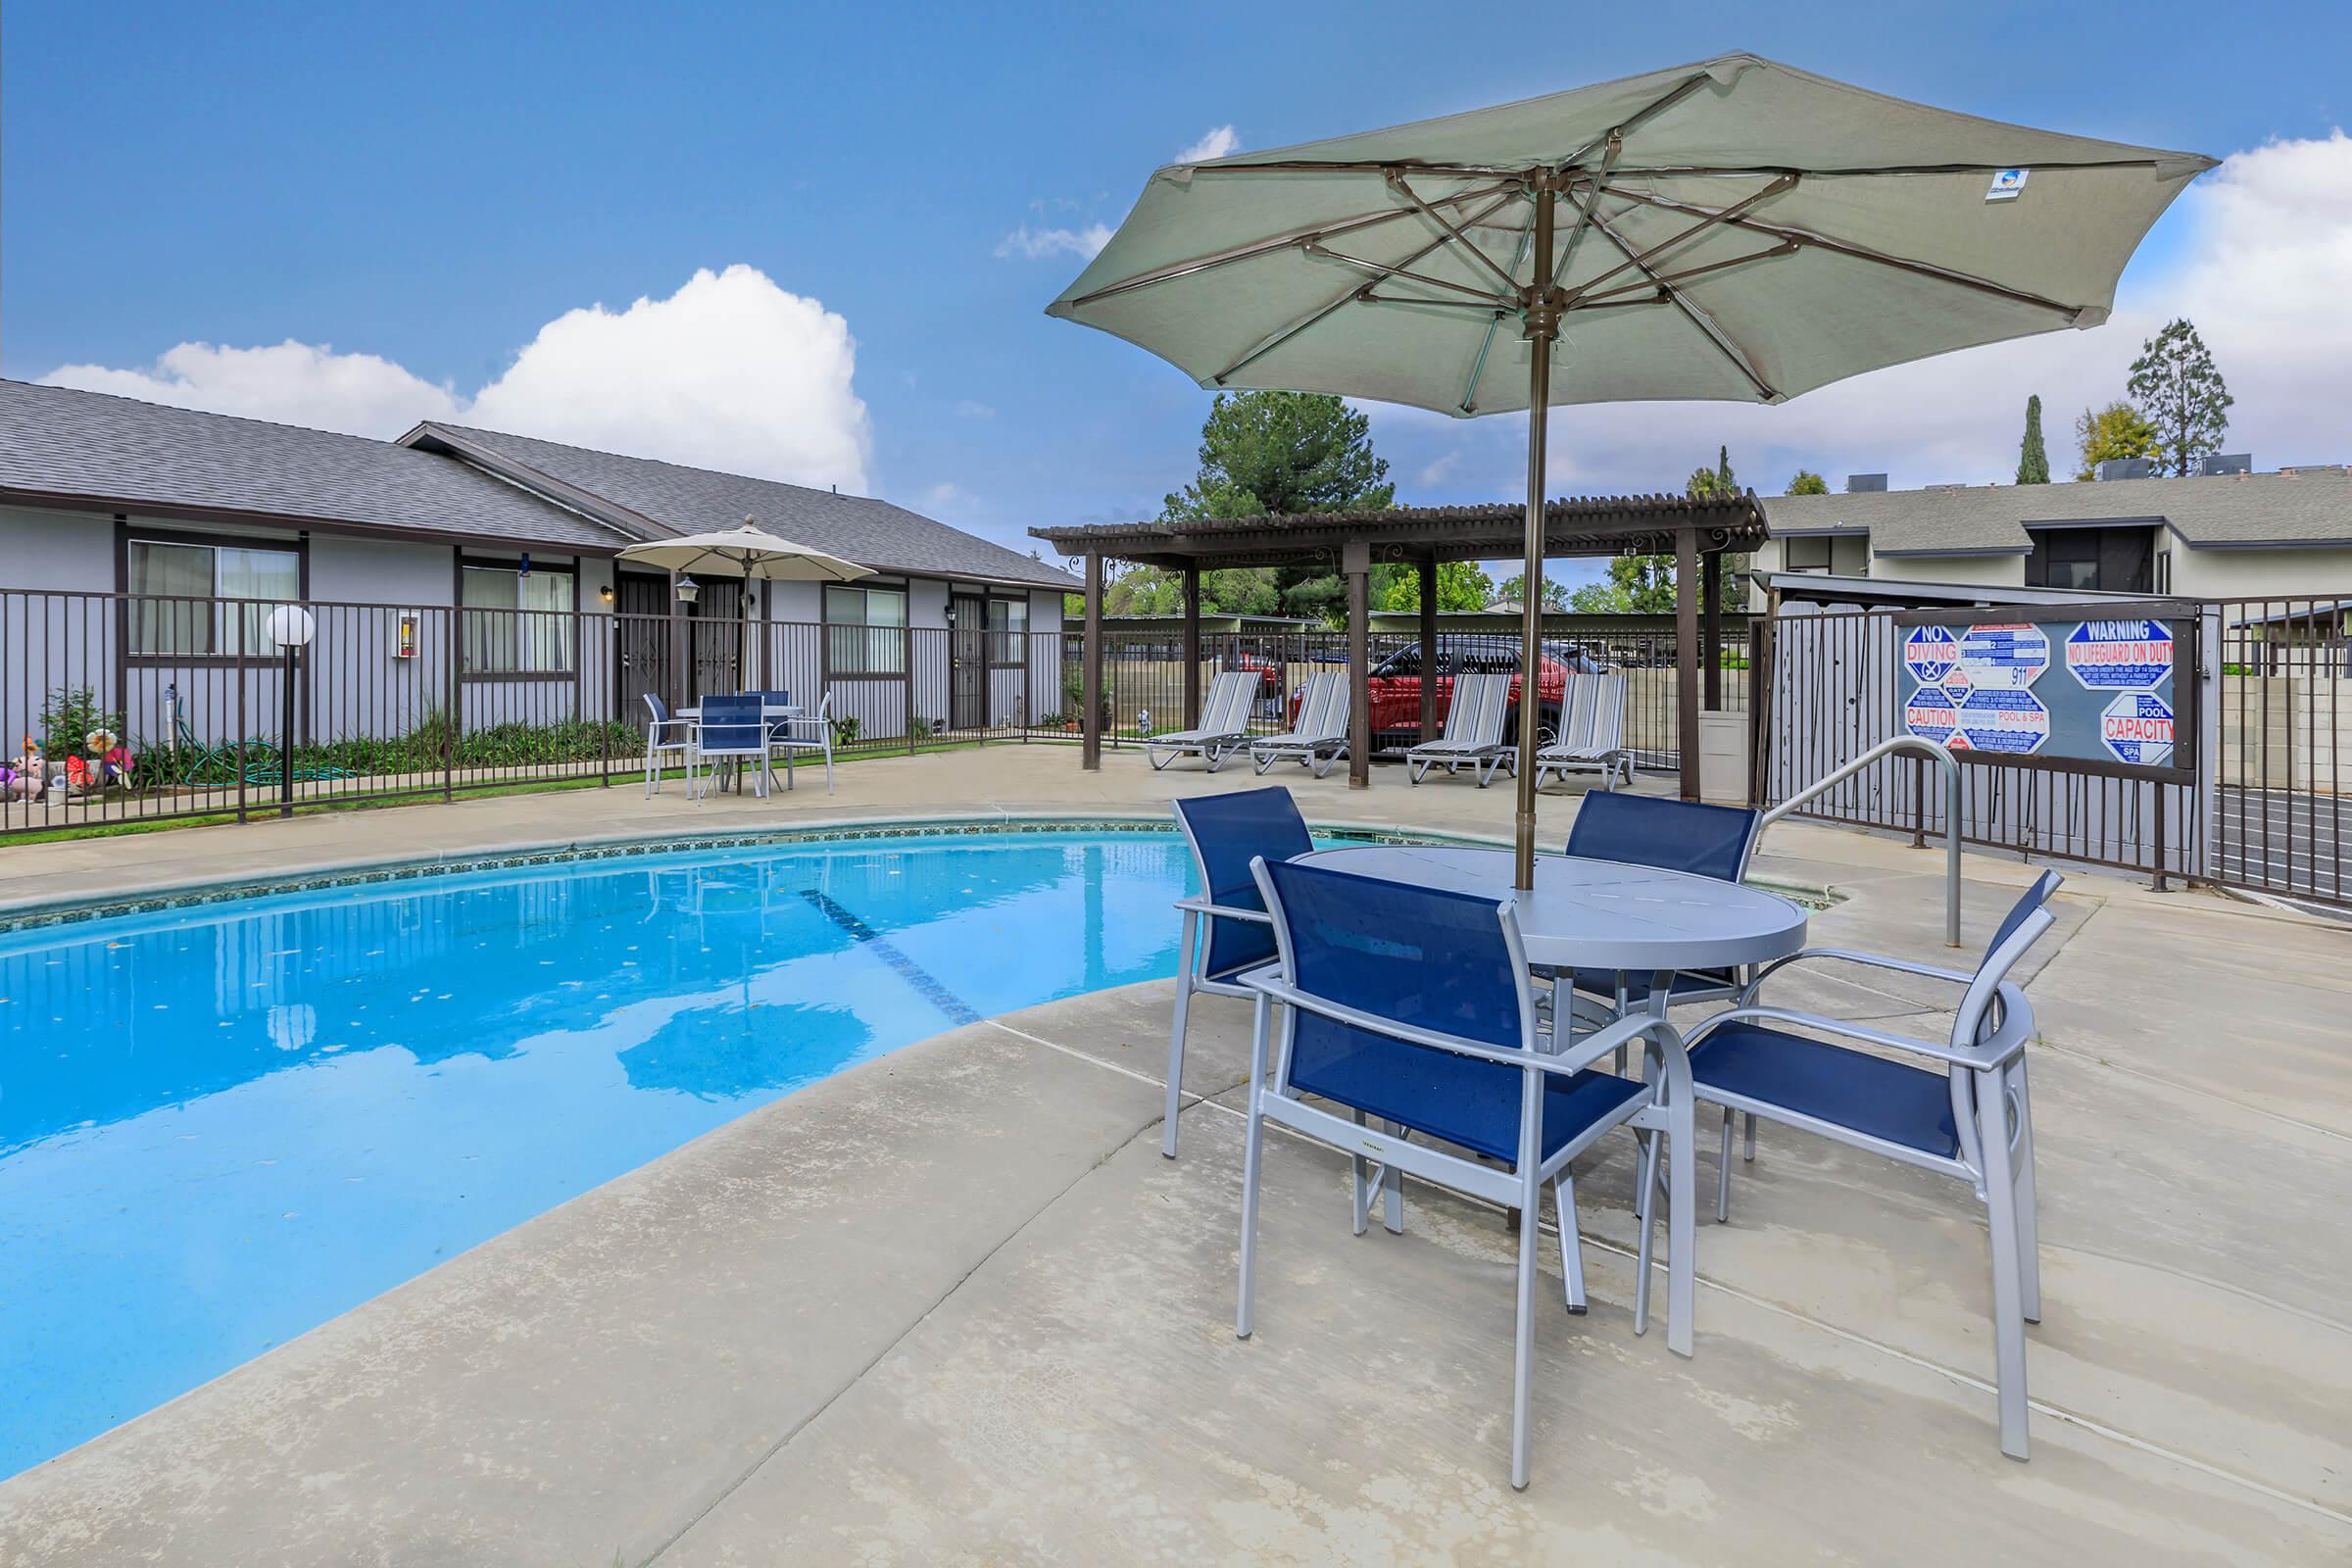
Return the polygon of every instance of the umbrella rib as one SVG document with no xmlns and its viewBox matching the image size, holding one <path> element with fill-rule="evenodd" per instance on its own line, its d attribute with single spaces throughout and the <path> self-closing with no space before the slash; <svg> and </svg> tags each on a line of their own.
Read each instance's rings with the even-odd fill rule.
<svg viewBox="0 0 2352 1568">
<path fill-rule="evenodd" d="M 1891 255 L 1818 232 L 1741 216 L 1722 220 L 1728 225 L 1804 247 L 1816 248 L 1884 267 L 1958 285 L 2075 318 L 2083 308 L 2013 288 L 1956 270 Z M 1687 214 L 1706 214 L 1711 210 L 1650 193 L 1615 188 L 1611 192 L 1626 200 Z"/>
<path fill-rule="evenodd" d="M 1608 162 L 1614 163 L 1618 147 L 1627 133 L 1680 102 L 1711 78 L 1708 73 L 1700 70 L 1658 98 L 1613 126 L 1608 131 L 1585 144 L 1553 167 L 1565 169 L 1580 165 L 1596 150 L 1609 147 Z"/>
<path fill-rule="evenodd" d="M 1798 177 L 1793 174 L 1784 174 L 1736 204 L 1703 217 L 1687 228 L 1653 245 L 1597 275 L 1570 293 L 1567 302 L 1570 306 L 1602 283 L 1631 269 L 1639 268 L 1646 273 L 1650 272 L 1648 263 L 1660 256 L 1676 249 L 1711 227 L 1731 221 L 1761 203 L 1795 186 Z M 1604 185 L 1603 191 L 1614 188 Z M 1596 206 L 1586 211 L 1596 211 Z"/>
<path fill-rule="evenodd" d="M 1245 354 L 1208 379 L 1215 384 L 1223 385 L 1229 377 L 1298 334 L 1311 327 L 1368 291 L 1372 285 L 1364 284 L 1349 289 L 1263 337 Z M 1474 215 L 1471 221 L 1481 221 L 1508 203 L 1516 187 L 1504 187 L 1490 204 Z M 1410 266 L 1437 250 L 1445 243 L 1436 238 L 1402 259 L 1396 266 Z M 1395 216 L 1407 216 L 1401 211 Z"/>
<path fill-rule="evenodd" d="M 1503 317 L 1498 314 L 1488 325 L 1483 335 L 1457 407 L 1465 416 L 1475 414 L 1475 393 Z M 1511 273 L 1515 276 L 1517 267 L 1527 255 L 1537 218 L 1531 204 L 1527 224 L 1519 231 L 1511 264 Z"/>
<path fill-rule="evenodd" d="M 1299 228 L 1129 276 L 1068 302 L 1072 311 L 1130 290 L 1172 280 L 1304 244 L 1308 244 L 1413 216 L 1411 208 L 1389 208 Z M 1439 198 L 1436 206 L 1458 205 L 1515 187 L 1489 185 Z"/>
<path fill-rule="evenodd" d="M 1661 285 L 1679 286 L 1699 276 L 1795 253 L 1800 247 L 1790 240 L 1744 255 L 1698 266 L 1680 272 L 1660 275 L 1654 282 L 1647 280 L 1617 285 L 1608 289 L 1581 294 L 1565 308 L 1579 310 L 1602 305 L 1644 302 L 1619 300 L 1616 296 L 1656 289 Z M 1660 293 L 1657 303 L 1665 303 Z"/>
<path fill-rule="evenodd" d="M 1500 281 L 1505 290 L 1515 295 L 1519 286 L 1514 277 L 1499 267 L 1462 231 L 1439 213 L 1413 189 L 1400 173 L 1392 173 L 1388 180 L 1390 187 L 1403 195 L 1419 212 L 1470 254 L 1476 261 Z"/>
<path fill-rule="evenodd" d="M 1669 302 L 1675 305 L 1754 386 L 1766 401 L 1776 400 L 1780 395 L 1756 369 L 1749 356 L 1710 315 L 1686 297 L 1681 290 L 1637 259 L 1636 266 L 1656 284 Z M 1633 248 L 1597 211 L 1598 196 L 1595 192 L 1591 210 L 1592 225 L 1630 259 L 1636 258 Z"/>
<path fill-rule="evenodd" d="M 1466 295 L 1492 308 L 1508 309 L 1517 304 L 1516 300 L 1409 270 L 1404 265 L 1377 263 L 1311 243 L 1302 248 L 1306 255 L 1317 256 L 1364 270 L 1379 279 L 1402 278 L 1425 285 Z"/>
<path fill-rule="evenodd" d="M 2161 160 L 2143 158 L 2034 163 L 1964 163 L 1811 168 L 1787 165 L 1738 167 L 1694 165 L 1644 166 L 1621 169 L 1619 173 L 1676 176 L 1766 176 L 1778 174 L 1798 174 L 1810 178 L 1894 176 L 1963 173 L 1992 173 L 2020 168 L 2046 171 L 2092 171 L 2160 168 Z"/>
</svg>

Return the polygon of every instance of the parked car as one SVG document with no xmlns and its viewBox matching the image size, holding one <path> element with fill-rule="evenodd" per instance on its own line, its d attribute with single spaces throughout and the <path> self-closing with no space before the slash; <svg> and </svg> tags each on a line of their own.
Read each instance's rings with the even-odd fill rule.
<svg viewBox="0 0 2352 1568">
<path fill-rule="evenodd" d="M 1373 734 L 1417 732 L 1420 722 L 1421 682 L 1420 648 L 1417 642 L 1400 647 L 1373 662 L 1367 676 L 1370 723 Z M 1503 638 L 1440 638 L 1438 645 L 1437 720 L 1442 727 L 1449 707 L 1454 673 L 1519 672 L 1519 647 Z M 1592 672 L 1601 667 L 1580 650 L 1561 645 L 1546 645 L 1538 669 L 1538 733 L 1557 732 L 1569 671 Z M 1505 737 L 1516 740 L 1523 682 L 1514 677 L 1507 700 Z M 1294 692 L 1289 703 L 1294 723 L 1300 694 Z"/>
</svg>

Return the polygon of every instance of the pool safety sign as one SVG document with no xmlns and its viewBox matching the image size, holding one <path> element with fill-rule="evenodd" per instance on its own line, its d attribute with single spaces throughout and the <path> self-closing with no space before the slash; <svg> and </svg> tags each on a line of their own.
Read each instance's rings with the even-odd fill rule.
<svg viewBox="0 0 2352 1568">
<path fill-rule="evenodd" d="M 2163 622 L 2139 619 L 2086 620 L 2076 625 L 2066 638 L 2064 656 L 2069 671 L 2086 690 L 2151 691 L 2174 673 L 2175 647 L 2172 632 Z"/>
<path fill-rule="evenodd" d="M 1982 624 L 1965 627 L 1958 641 L 1956 666 L 1943 683 L 1957 692 L 1980 689 L 2022 691 L 2032 687 L 2049 666 L 2051 659 L 2049 639 L 2039 627 L 2030 624 Z"/>
<path fill-rule="evenodd" d="M 1904 639 L 1903 658 L 1906 667 L 1921 687 L 1941 686 L 1958 662 L 1958 640 L 1949 628 L 1938 625 L 1924 625 L 1909 629 Z"/>
<path fill-rule="evenodd" d="M 2032 691 L 1993 687 L 1973 689 L 1959 702 L 1957 730 L 1947 743 L 1956 748 L 2021 756 L 2038 752 L 2050 736 L 2050 711 Z"/>
<path fill-rule="evenodd" d="M 2022 764 L 2062 766 L 2076 762 L 2180 772 L 2194 763 L 2194 734 L 2176 736 L 2176 671 L 2189 632 L 2183 619 L 2132 615 L 2131 611 L 2170 608 L 2118 604 L 2121 614 L 2083 616 L 2089 606 L 2018 606 L 1976 612 L 1994 618 L 1972 622 L 1965 612 L 1906 612 L 1895 620 L 1894 692 L 1899 730 L 1986 761 L 2009 758 Z"/>
<path fill-rule="evenodd" d="M 2161 767 L 2170 764 L 2174 749 L 2174 713 L 2169 702 L 2152 691 L 2131 691 L 2114 697 L 2101 713 L 2101 741 L 2106 750 L 2122 762 Z"/>
</svg>

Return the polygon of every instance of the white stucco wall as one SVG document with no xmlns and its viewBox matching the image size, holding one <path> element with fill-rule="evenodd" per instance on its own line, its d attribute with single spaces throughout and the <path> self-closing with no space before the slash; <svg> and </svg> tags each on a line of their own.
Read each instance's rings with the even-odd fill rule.
<svg viewBox="0 0 2352 1568">
<path fill-rule="evenodd" d="M 111 591 L 114 585 L 113 516 L 105 513 L 49 511 L 0 506 L 0 588 L 62 591 Z"/>
<path fill-rule="evenodd" d="M 1876 578 L 1984 586 L 2023 587 L 2026 557 L 2022 554 L 1986 556 L 1939 556 L 1871 557 L 1870 575 Z"/>
<path fill-rule="evenodd" d="M 2193 550 L 2168 534 L 2160 539 L 2159 550 L 2171 550 L 2173 563 L 2172 593 L 2199 598 L 2284 597 L 2352 598 L 2352 548 L 2322 550 L 2283 549 Z"/>
</svg>

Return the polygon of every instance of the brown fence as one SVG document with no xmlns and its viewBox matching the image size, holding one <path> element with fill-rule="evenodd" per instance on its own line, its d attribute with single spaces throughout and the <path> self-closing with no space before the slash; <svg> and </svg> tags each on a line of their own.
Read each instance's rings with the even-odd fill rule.
<svg viewBox="0 0 2352 1568">
<path fill-rule="evenodd" d="M 2199 684 L 2196 780 L 2180 785 L 2082 772 L 1973 765 L 1963 769 L 1963 840 L 1972 844 L 2039 858 L 2104 865 L 2154 876 L 2183 876 L 2323 905 L 2352 904 L 2352 868 L 2347 865 L 2343 788 L 2352 777 L 2352 646 L 2345 635 L 2352 595 L 2300 599 L 2204 601 L 2197 607 L 2194 662 Z M 1787 800 L 1900 730 L 1894 670 L 1898 638 L 1890 612 L 1790 612 L 1771 618 L 1762 629 L 1755 795 L 1766 806 Z M 1800 816 L 1934 837 L 1943 834 L 1943 792 L 1922 759 L 1883 759 L 1796 810 Z"/>
<path fill-rule="evenodd" d="M 863 627 L 625 614 L 0 590 L 0 835 L 142 820 L 268 814 L 297 807 L 438 797 L 517 785 L 624 780 L 643 773 L 650 698 L 669 706 L 741 689 L 779 689 L 831 724 L 838 754 L 853 757 L 981 741 L 1076 739 L 1075 705 L 1064 697 L 1065 671 L 1076 668 L 1075 639 L 1054 631 L 971 633 L 941 627 Z M 310 642 L 291 653 L 273 637 L 272 614 L 289 608 L 309 617 Z M 40 753 L 43 778 L 35 780 L 25 753 Z"/>
</svg>

